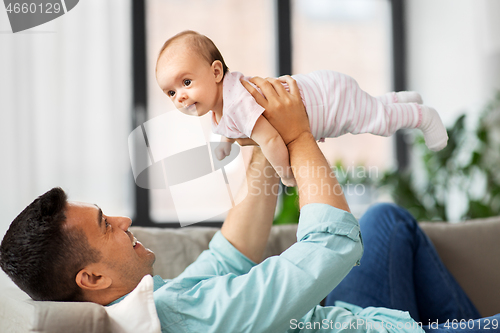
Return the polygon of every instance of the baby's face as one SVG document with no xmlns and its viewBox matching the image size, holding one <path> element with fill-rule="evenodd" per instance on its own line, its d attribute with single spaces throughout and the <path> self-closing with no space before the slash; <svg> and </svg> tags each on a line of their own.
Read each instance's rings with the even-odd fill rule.
<svg viewBox="0 0 500 333">
<path fill-rule="evenodd" d="M 158 60 L 156 77 L 158 84 L 163 91 L 173 102 L 177 109 L 188 115 L 201 116 L 217 107 L 222 100 L 221 96 L 222 88 L 217 84 L 221 83 L 222 76 L 214 72 L 213 66 L 206 61 L 203 57 L 190 51 L 181 45 L 172 45 L 164 51 Z"/>
</svg>

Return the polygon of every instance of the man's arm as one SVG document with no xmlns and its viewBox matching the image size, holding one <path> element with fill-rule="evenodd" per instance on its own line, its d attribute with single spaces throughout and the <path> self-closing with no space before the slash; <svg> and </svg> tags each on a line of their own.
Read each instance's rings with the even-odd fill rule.
<svg viewBox="0 0 500 333">
<path fill-rule="evenodd" d="M 255 76 L 250 81 L 258 86 L 265 96 L 261 94 L 252 86 L 244 80 L 240 81 L 261 106 L 266 110 L 263 114 L 282 137 L 288 148 L 292 170 L 298 185 L 300 208 L 310 203 L 324 203 L 346 211 L 350 211 L 341 188 L 325 157 L 320 150 L 310 130 L 308 118 L 303 103 L 297 103 L 300 96 L 299 89 L 294 79 L 288 76 L 278 79 L 263 79 Z M 280 80 L 288 84 L 290 91 L 286 91 Z"/>
<path fill-rule="evenodd" d="M 247 171 L 248 194 L 244 200 L 230 210 L 221 230 L 222 235 L 239 251 L 254 262 L 259 263 L 262 259 L 269 235 L 274 216 L 276 204 L 279 183 L 279 179 L 274 170 L 264 156 L 259 148 L 254 148 L 253 156 Z"/>
<path fill-rule="evenodd" d="M 279 256 L 272 256 L 255 267 L 237 251 L 228 251 L 230 245 L 220 233 L 216 234 L 216 242 L 212 241 L 213 251 L 204 252 L 206 257 L 222 257 L 227 251 L 229 260 L 217 261 L 216 269 L 228 261 L 245 268 L 239 270 L 240 274 L 226 274 L 215 277 L 200 273 L 192 278 L 181 281 L 184 291 L 175 290 L 176 305 L 182 309 L 184 330 L 196 332 L 284 332 L 291 328 L 291 319 L 301 317 L 319 303 L 347 274 L 362 255 L 362 247 L 358 222 L 349 212 L 341 191 L 331 200 L 323 195 L 315 195 L 308 184 L 317 185 L 333 176 L 328 173 L 314 175 L 311 170 L 318 165 L 307 164 L 309 158 L 316 162 L 326 162 L 309 132 L 307 120 L 301 100 L 269 97 L 269 92 L 263 91 L 270 102 L 267 111 L 277 107 L 288 112 L 282 118 L 289 118 L 289 111 L 297 123 L 291 123 L 286 133 L 281 131 L 280 125 L 276 126 L 291 150 L 293 165 L 307 168 L 307 173 L 297 175 L 302 194 L 312 204 L 306 205 L 303 201 L 297 235 L 298 241 Z M 268 236 L 276 197 L 262 197 L 257 192 L 255 197 L 249 194 L 244 206 L 235 206 L 223 227 L 225 235 L 238 249 L 250 256 L 254 248 L 263 249 Z M 356 319 L 352 314 L 337 307 L 336 314 L 329 315 L 330 320 L 348 323 Z M 262 166 L 249 173 L 249 179 L 270 180 L 257 172 Z M 167 317 L 171 310 L 157 305 L 159 316 Z M 251 191 L 264 188 L 251 186 Z M 286 109 L 281 107 L 285 100 Z M 313 178 L 309 184 L 307 177 Z M 249 253 L 246 246 L 251 246 Z M 264 160 L 262 155 L 259 160 Z"/>
</svg>

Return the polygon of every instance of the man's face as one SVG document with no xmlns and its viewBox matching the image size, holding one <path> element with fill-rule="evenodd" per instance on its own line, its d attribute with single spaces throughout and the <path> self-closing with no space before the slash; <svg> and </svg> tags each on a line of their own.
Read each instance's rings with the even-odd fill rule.
<svg viewBox="0 0 500 333">
<path fill-rule="evenodd" d="M 196 54 L 181 44 L 175 44 L 166 49 L 158 59 L 156 76 L 158 84 L 163 91 L 172 101 L 178 110 L 188 115 L 201 116 L 214 109 L 222 102 L 219 96 L 221 87 L 218 86 L 222 77 L 217 76 L 212 65 L 207 62 L 202 56 Z"/>
<path fill-rule="evenodd" d="M 100 251 L 102 256 L 100 261 L 101 273 L 111 278 L 114 287 L 122 288 L 132 290 L 136 287 L 144 275 L 151 274 L 155 256 L 153 252 L 145 247 L 139 242 L 135 242 L 134 236 L 128 229 L 131 224 L 131 219 L 127 217 L 105 215 L 97 205 L 75 202 L 69 202 L 66 212 L 66 219 L 65 228 L 78 228 L 84 231 L 90 246 Z"/>
</svg>

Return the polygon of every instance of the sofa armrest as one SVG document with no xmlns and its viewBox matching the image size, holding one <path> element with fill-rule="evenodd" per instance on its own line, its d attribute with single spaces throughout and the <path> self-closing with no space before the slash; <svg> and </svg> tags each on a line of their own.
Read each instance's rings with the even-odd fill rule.
<svg viewBox="0 0 500 333">
<path fill-rule="evenodd" d="M 445 265 L 455 278 L 475 305 L 482 316 L 489 316 L 500 313 L 500 268 L 498 264 L 500 259 L 500 217 L 485 219 L 480 219 L 459 223 L 433 222 L 423 222 L 419 224 L 427 235 L 428 235 Z"/>
</svg>

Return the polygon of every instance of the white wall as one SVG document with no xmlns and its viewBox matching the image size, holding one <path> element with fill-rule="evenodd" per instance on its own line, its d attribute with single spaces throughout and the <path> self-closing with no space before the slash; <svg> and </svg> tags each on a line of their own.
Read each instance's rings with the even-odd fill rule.
<svg viewBox="0 0 500 333">
<path fill-rule="evenodd" d="M 133 180 L 130 170 L 127 139 L 131 129 L 131 17 L 129 1 L 117 0 L 108 1 L 94 0 L 81 1 L 68 13 L 52 21 L 24 32 L 12 34 L 6 11 L 0 7 L 0 240 L 11 222 L 21 210 L 38 196 L 55 186 L 61 186 L 69 195 L 70 200 L 86 201 L 98 204 L 110 214 L 130 214 Z"/>
<path fill-rule="evenodd" d="M 446 125 L 451 125 L 463 111 L 476 115 L 493 96 L 496 90 L 500 89 L 500 37 L 500 19 L 500 1 L 496 0 L 406 0 L 408 69 L 408 89 L 418 91 L 422 94 L 425 103 L 436 108 Z"/>
</svg>

